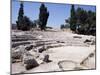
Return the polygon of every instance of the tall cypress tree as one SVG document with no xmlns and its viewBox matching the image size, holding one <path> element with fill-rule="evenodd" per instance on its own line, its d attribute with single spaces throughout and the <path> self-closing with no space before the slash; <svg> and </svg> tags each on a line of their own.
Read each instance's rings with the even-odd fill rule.
<svg viewBox="0 0 100 75">
<path fill-rule="evenodd" d="M 47 22 L 49 16 L 49 12 L 47 11 L 47 7 L 44 7 L 46 6 L 42 3 L 40 7 L 39 19 L 40 25 L 41 30 L 45 30 Z"/>
<path fill-rule="evenodd" d="M 74 5 L 71 6 L 71 10 L 70 13 L 71 11 L 70 20 L 70 26 L 71 30 L 74 30 L 72 31 L 76 30 L 76 25 L 75 27 L 76 21 L 76 15 Z"/>
<path fill-rule="evenodd" d="M 23 22 L 24 12 L 23 7 L 23 3 L 21 2 L 19 11 L 18 16 L 18 20 L 16 21 L 17 25 L 17 29 L 19 29 L 20 30 L 22 26 Z"/>
</svg>

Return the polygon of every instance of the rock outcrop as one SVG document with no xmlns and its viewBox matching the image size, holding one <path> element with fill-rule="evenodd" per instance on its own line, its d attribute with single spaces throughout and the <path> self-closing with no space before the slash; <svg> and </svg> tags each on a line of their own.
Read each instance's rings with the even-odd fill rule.
<svg viewBox="0 0 100 75">
<path fill-rule="evenodd" d="M 25 61 L 26 67 L 25 65 L 26 70 L 29 70 L 35 67 L 39 66 L 39 65 L 35 59 L 30 59 Z"/>
</svg>

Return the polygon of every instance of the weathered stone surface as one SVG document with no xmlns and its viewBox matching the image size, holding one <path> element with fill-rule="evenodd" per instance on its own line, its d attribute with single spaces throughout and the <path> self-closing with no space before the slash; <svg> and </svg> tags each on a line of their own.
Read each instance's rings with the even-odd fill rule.
<svg viewBox="0 0 100 75">
<path fill-rule="evenodd" d="M 22 45 L 27 45 L 32 43 L 29 41 L 23 41 L 21 42 L 14 42 L 12 43 L 12 47 L 16 47 Z"/>
<path fill-rule="evenodd" d="M 95 45 L 96 43 L 95 38 L 91 37 L 91 38 L 85 40 L 84 43 L 86 43 L 90 45 Z"/>
<path fill-rule="evenodd" d="M 75 70 L 76 66 L 77 68 L 77 63 L 73 61 L 67 60 L 62 60 L 64 61 L 59 61 L 58 64 L 60 69 L 63 70 Z"/>
<path fill-rule="evenodd" d="M 83 37 L 79 36 L 73 36 L 73 38 L 77 38 L 81 39 Z"/>
<path fill-rule="evenodd" d="M 50 58 L 49 60 L 49 55 L 45 55 L 43 61 L 49 63 L 47 62 L 51 62 Z"/>
<path fill-rule="evenodd" d="M 54 32 L 48 31 L 32 31 L 34 32 L 27 31 L 23 32 L 21 31 L 17 31 L 11 34 L 13 39 L 12 43 L 12 47 L 14 43 L 15 45 L 12 50 L 13 52 L 15 48 L 22 51 L 22 52 L 23 60 L 25 66 L 20 65 L 22 62 L 16 66 L 16 64 L 17 63 L 13 63 L 13 73 L 17 73 L 20 72 L 19 69 L 20 68 L 20 69 L 22 73 L 23 68 L 21 68 L 20 67 L 23 67 L 28 70 L 24 70 L 24 74 L 25 73 L 42 72 L 58 71 L 67 70 L 75 70 L 86 69 L 90 69 L 95 68 L 95 55 L 93 54 L 89 54 L 95 50 L 95 36 L 82 35 L 74 34 L 70 32 L 64 32 L 58 31 Z M 60 68 L 58 64 L 59 61 L 63 61 L 64 60 L 69 60 L 78 63 L 78 65 L 75 66 L 74 63 L 66 62 L 61 63 L 63 69 Z M 39 66 L 35 66 L 37 65 L 37 63 L 34 67 L 32 63 L 34 63 L 32 59 L 34 59 L 36 63 L 37 62 Z M 80 64 L 85 58 L 87 58 L 88 56 L 88 60 L 87 60 L 82 64 Z M 84 42 L 87 38 L 89 40 L 92 42 L 88 42 L 84 43 Z M 44 44 L 46 47 L 47 48 L 43 48 Z M 48 63 L 47 62 L 51 60 L 53 61 Z M 18 46 L 23 46 L 26 48 L 20 47 Z M 33 45 L 33 48 L 30 46 Z M 27 51 L 23 52 L 25 50 Z M 13 62 L 15 62 L 14 60 Z M 13 36 L 14 35 L 16 36 Z M 46 63 L 43 63 L 44 62 Z"/>
<path fill-rule="evenodd" d="M 47 51 L 46 50 L 45 46 L 43 46 L 39 49 L 38 50 L 41 54 L 43 51 Z"/>
<path fill-rule="evenodd" d="M 11 58 L 12 56 L 12 60 L 14 63 L 14 61 L 18 62 L 18 61 L 22 62 L 23 54 L 25 53 L 25 49 L 24 46 L 19 46 L 18 48 L 14 48 L 12 51 Z"/>
<path fill-rule="evenodd" d="M 84 59 L 81 63 L 81 65 L 83 65 L 87 67 L 89 68 L 87 69 L 95 69 L 96 67 L 95 56 L 95 52 L 93 52 L 89 54 L 87 58 Z"/>
<path fill-rule="evenodd" d="M 51 63 L 42 64 L 37 67 L 30 70 L 25 71 L 25 73 L 40 72 L 52 72 L 50 71 L 54 72 L 57 71 L 55 72 L 60 71 L 61 71 L 61 70 L 57 64 L 58 63 L 53 62 L 49 62 Z"/>
<path fill-rule="evenodd" d="M 91 42 L 91 40 L 87 39 L 84 41 L 84 43 L 89 42 Z"/>
<path fill-rule="evenodd" d="M 39 65 L 35 59 L 30 59 L 25 61 L 26 67 L 25 65 L 26 70 L 29 70 L 38 66 L 39 66 Z"/>
<path fill-rule="evenodd" d="M 57 41 L 57 43 L 66 43 L 63 41 Z"/>
<path fill-rule="evenodd" d="M 12 66 L 11 73 L 13 75 L 21 75 L 19 74 L 15 74 L 17 73 L 21 73 L 26 71 L 25 67 L 21 65 L 23 64 L 20 62 L 18 63 L 14 63 L 10 65 Z"/>
<path fill-rule="evenodd" d="M 28 51 L 32 49 L 33 47 L 33 45 L 31 45 L 25 48 L 27 51 Z"/>
<path fill-rule="evenodd" d="M 22 55 L 23 54 L 19 51 L 20 52 L 13 52 L 12 54 L 12 58 L 15 59 L 20 59 Z"/>
</svg>

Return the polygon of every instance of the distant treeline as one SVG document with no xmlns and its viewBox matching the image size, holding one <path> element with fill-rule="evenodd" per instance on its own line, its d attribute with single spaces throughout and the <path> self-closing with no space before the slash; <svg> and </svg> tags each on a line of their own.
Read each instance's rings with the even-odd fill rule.
<svg viewBox="0 0 100 75">
<path fill-rule="evenodd" d="M 62 29 L 66 29 L 69 28 L 74 32 L 79 34 L 90 35 L 96 35 L 96 12 L 95 12 L 88 10 L 90 11 L 87 11 L 79 7 L 75 10 L 74 5 L 72 5 L 71 8 L 70 13 L 71 13 L 70 17 L 66 20 L 65 19 L 66 24 L 64 25 L 63 23 L 60 28 Z"/>
<path fill-rule="evenodd" d="M 70 18 L 70 22 L 69 20 L 70 25 L 70 29 L 75 32 L 81 34 L 92 35 L 96 35 L 96 12 L 90 11 L 91 10 L 87 11 L 79 7 L 75 10 L 74 5 L 72 5 L 71 8 L 70 14 L 71 12 Z"/>
</svg>

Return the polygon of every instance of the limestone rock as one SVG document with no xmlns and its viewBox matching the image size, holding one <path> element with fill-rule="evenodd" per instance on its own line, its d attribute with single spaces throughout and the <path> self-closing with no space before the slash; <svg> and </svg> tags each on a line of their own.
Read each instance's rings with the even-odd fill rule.
<svg viewBox="0 0 100 75">
<path fill-rule="evenodd" d="M 73 36 L 73 38 L 77 38 L 81 39 L 83 37 L 79 36 Z"/>
<path fill-rule="evenodd" d="M 39 52 L 40 53 L 41 53 L 46 50 L 45 46 L 44 46 L 38 50 Z"/>
<path fill-rule="evenodd" d="M 29 51 L 33 48 L 33 45 L 31 45 L 25 48 L 28 52 Z"/>
<path fill-rule="evenodd" d="M 29 70 L 38 66 L 39 66 L 39 65 L 35 59 L 28 59 L 30 60 L 26 60 L 25 64 L 26 64 L 25 68 L 27 69 L 25 70 Z"/>
<path fill-rule="evenodd" d="M 49 55 L 45 55 L 43 61 L 49 63 L 47 62 L 51 62 L 51 60 L 49 60 Z"/>
<path fill-rule="evenodd" d="M 15 59 L 20 59 L 22 54 L 21 52 L 13 52 L 12 54 L 12 58 Z"/>
<path fill-rule="evenodd" d="M 23 51 L 20 49 L 16 49 L 12 51 L 12 56 L 11 54 L 12 59 L 20 59 L 22 56 Z"/>
<path fill-rule="evenodd" d="M 88 44 L 91 45 L 95 45 L 95 39 L 87 39 L 83 42 Z"/>
<path fill-rule="evenodd" d="M 84 41 L 84 43 L 89 42 L 91 42 L 91 40 L 87 39 Z"/>
</svg>

